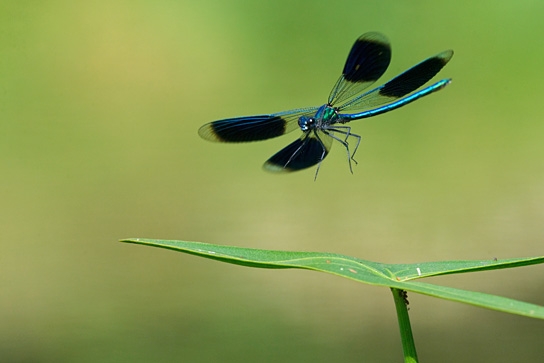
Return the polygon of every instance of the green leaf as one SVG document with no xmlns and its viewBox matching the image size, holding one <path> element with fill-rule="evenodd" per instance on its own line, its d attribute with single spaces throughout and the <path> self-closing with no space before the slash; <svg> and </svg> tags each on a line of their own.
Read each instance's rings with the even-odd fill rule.
<svg viewBox="0 0 544 363">
<path fill-rule="evenodd" d="M 544 257 L 536 257 L 501 260 L 463 261 L 451 261 L 408 264 L 384 264 L 331 253 L 276 251 L 244 248 L 203 243 L 167 240 L 141 239 L 125 239 L 120 242 L 140 244 L 170 249 L 211 259 L 244 266 L 263 268 L 296 268 L 313 270 L 329 273 L 364 283 L 389 287 L 418 293 L 514 314 L 535 318 L 544 319 L 544 307 L 498 296 L 420 282 L 412 281 L 425 277 L 518 267 L 544 263 Z"/>
</svg>

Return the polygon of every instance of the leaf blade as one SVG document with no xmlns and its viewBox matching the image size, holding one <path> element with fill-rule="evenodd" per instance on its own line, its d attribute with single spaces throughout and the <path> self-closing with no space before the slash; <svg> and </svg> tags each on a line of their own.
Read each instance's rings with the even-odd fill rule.
<svg viewBox="0 0 544 363">
<path fill-rule="evenodd" d="M 465 261 L 454 261 L 432 262 L 409 264 L 384 264 L 333 253 L 277 251 L 217 245 L 208 243 L 134 238 L 121 240 L 121 242 L 139 244 L 169 249 L 219 261 L 250 267 L 275 269 L 296 268 L 324 272 L 368 284 L 400 289 L 504 312 L 535 318 L 544 319 L 544 307 L 537 305 L 498 296 L 426 283 L 413 281 L 419 278 L 449 274 L 481 271 L 525 266 L 544 263 L 544 257 L 519 258 L 503 260 Z"/>
</svg>

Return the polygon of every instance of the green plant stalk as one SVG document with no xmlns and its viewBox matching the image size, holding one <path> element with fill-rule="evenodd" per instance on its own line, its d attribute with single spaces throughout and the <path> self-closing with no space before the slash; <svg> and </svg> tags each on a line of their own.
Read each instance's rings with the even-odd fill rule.
<svg viewBox="0 0 544 363">
<path fill-rule="evenodd" d="M 410 325 L 406 296 L 407 291 L 458 302 L 532 318 L 544 319 L 544 306 L 537 305 L 497 296 L 415 281 L 417 279 L 434 276 L 520 267 L 544 263 L 544 256 L 496 260 L 419 262 L 414 264 L 385 264 L 332 253 L 264 250 L 197 242 L 133 238 L 121 242 L 138 244 L 168 249 L 214 260 L 248 267 L 276 269 L 296 268 L 328 273 L 366 284 L 389 287 L 392 291 L 397 313 L 405 362 L 417 363 L 418 359 Z"/>
<path fill-rule="evenodd" d="M 391 288 L 394 299 L 398 319 L 404 356 L 404 363 L 417 363 L 418 361 L 417 354 L 413 337 L 411 327 L 408 311 L 408 302 L 406 299 L 406 292 L 403 290 L 395 288 Z"/>
</svg>

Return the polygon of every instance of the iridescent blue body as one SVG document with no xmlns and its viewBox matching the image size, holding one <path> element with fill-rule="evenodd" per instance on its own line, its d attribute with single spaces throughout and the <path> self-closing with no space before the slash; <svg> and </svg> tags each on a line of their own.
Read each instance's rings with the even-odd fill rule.
<svg viewBox="0 0 544 363">
<path fill-rule="evenodd" d="M 268 171 L 281 172 L 302 170 L 317 164 L 316 177 L 321 163 L 328 153 L 334 140 L 340 142 L 346 149 L 351 172 L 351 163 L 360 143 L 361 137 L 351 132 L 351 127 L 344 125 L 352 121 L 374 116 L 394 110 L 441 89 L 450 83 L 451 79 L 444 79 L 416 92 L 415 91 L 436 75 L 453 55 L 453 50 L 447 50 L 427 59 L 394 78 L 383 85 L 361 94 L 361 92 L 380 78 L 388 67 L 391 57 L 391 51 L 388 40 L 380 33 L 366 33 L 357 39 L 351 50 L 341 75 L 330 93 L 327 104 L 321 106 L 287 111 L 273 114 L 232 118 L 215 121 L 204 125 L 199 130 L 199 135 L 204 139 L 221 142 L 243 142 L 263 140 L 279 136 L 298 129 L 302 131 L 302 136 L 271 157 L 263 166 Z M 357 141 L 352 153 L 348 142 L 351 137 Z M 344 112 L 359 110 L 353 114 Z"/>
</svg>

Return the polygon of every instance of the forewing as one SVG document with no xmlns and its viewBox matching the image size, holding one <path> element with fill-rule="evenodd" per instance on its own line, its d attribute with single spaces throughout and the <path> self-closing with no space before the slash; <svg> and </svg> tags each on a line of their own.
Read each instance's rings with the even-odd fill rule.
<svg viewBox="0 0 544 363">
<path fill-rule="evenodd" d="M 321 162 L 328 154 L 332 145 L 332 138 L 322 132 L 317 131 L 313 131 L 307 133 L 272 156 L 263 166 L 264 169 L 271 172 L 289 172 L 296 171 L 311 167 Z"/>
<path fill-rule="evenodd" d="M 232 118 L 215 121 L 204 125 L 198 131 L 199 135 L 204 139 L 217 142 L 246 142 L 264 140 L 283 135 L 292 131 L 298 128 L 298 121 L 299 117 L 304 116 L 312 117 L 317 109 L 315 106 L 314 108 L 299 109 L 268 115 L 262 115 Z"/>
<path fill-rule="evenodd" d="M 453 50 L 448 50 L 427 59 L 404 72 L 383 85 L 372 90 L 338 107 L 338 110 L 363 109 L 375 107 L 392 102 L 407 95 L 422 86 L 436 75 L 448 62 L 453 57 Z"/>
<path fill-rule="evenodd" d="M 372 32 L 361 35 L 354 44 L 349 54 L 341 76 L 330 93 L 328 103 L 332 105 L 343 102 L 358 93 L 362 91 L 378 80 L 384 73 L 389 65 L 391 58 L 391 48 L 389 42 L 385 36 L 379 33 Z"/>
</svg>

